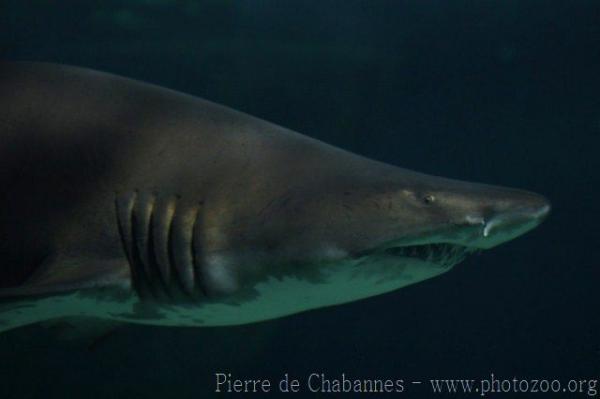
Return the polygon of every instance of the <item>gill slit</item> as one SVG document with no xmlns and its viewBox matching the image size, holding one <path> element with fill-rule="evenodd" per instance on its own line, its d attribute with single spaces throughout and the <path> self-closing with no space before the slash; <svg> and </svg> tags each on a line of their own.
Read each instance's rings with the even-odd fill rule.
<svg viewBox="0 0 600 399">
<path fill-rule="evenodd" d="M 118 231 L 130 268 L 132 287 L 143 301 L 150 298 L 188 301 L 207 296 L 202 277 L 202 240 L 200 228 L 201 206 L 185 207 L 178 196 L 159 197 L 155 194 L 141 193 L 136 190 L 123 195 L 117 195 L 115 200 Z"/>
</svg>

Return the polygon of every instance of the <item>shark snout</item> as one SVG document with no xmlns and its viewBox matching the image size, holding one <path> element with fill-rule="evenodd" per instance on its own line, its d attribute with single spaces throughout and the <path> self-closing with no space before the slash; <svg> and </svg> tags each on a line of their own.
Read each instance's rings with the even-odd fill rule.
<svg viewBox="0 0 600 399">
<path fill-rule="evenodd" d="M 504 199 L 493 206 L 487 216 L 483 219 L 481 235 L 475 246 L 482 248 L 490 248 L 511 240 L 531 230 L 540 224 L 547 216 L 551 209 L 550 202 L 544 197 L 540 195 L 532 193 L 524 193 L 520 192 L 516 199 Z"/>
</svg>

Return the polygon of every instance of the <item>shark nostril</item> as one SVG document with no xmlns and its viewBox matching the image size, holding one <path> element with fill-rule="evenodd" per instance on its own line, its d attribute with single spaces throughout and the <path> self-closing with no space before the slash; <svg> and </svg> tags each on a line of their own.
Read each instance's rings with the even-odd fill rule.
<svg viewBox="0 0 600 399">
<path fill-rule="evenodd" d="M 551 205 L 548 203 L 546 203 L 533 213 L 533 217 L 537 219 L 543 219 L 549 214 L 551 209 Z"/>
<path fill-rule="evenodd" d="M 467 215 L 465 219 L 466 223 L 469 225 L 485 225 L 485 220 L 483 217 L 479 216 Z"/>
<path fill-rule="evenodd" d="M 498 241 L 498 243 L 511 239 L 528 231 L 541 223 L 550 211 L 550 204 L 545 201 L 540 204 L 517 207 L 511 209 L 507 209 L 497 213 L 486 220 L 483 226 L 482 236 L 492 241 Z"/>
</svg>

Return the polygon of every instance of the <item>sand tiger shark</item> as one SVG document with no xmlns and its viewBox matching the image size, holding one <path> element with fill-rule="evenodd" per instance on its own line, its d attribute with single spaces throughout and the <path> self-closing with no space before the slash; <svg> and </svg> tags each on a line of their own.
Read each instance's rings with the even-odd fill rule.
<svg viewBox="0 0 600 399">
<path fill-rule="evenodd" d="M 443 274 L 474 251 L 492 248 L 535 228 L 549 212 L 549 202 L 542 196 L 530 192 L 427 175 L 366 158 L 212 102 L 150 84 L 87 69 L 46 63 L 0 63 L 0 300 L 0 331 L 42 321 L 78 317 L 167 326 L 223 326 L 257 322 L 322 307 L 346 303 L 388 292 Z"/>
</svg>

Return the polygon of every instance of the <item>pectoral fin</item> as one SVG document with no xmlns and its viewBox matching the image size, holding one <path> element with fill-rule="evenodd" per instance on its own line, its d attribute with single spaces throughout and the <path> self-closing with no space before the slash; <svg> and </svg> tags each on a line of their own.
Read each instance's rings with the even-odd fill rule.
<svg viewBox="0 0 600 399">
<path fill-rule="evenodd" d="M 116 285 L 128 285 L 130 279 L 129 270 L 124 260 L 59 257 L 48 258 L 39 266 L 34 274 L 22 285 L 0 289 L 0 298 L 23 297 L 61 293 L 89 288 L 95 288 Z"/>
<path fill-rule="evenodd" d="M 89 350 L 93 350 L 97 349 L 105 343 L 107 339 L 115 333 L 122 325 L 122 323 L 110 320 L 106 320 L 87 318 L 67 318 L 49 321 L 42 323 L 42 326 L 54 333 L 57 339 L 69 341 L 74 341 L 83 345 Z"/>
</svg>

